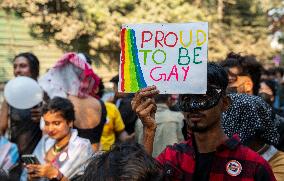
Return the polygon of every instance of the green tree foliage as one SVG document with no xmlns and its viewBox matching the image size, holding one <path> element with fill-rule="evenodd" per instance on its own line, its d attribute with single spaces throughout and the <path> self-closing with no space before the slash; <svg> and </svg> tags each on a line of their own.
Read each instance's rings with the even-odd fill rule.
<svg viewBox="0 0 284 181">
<path fill-rule="evenodd" d="M 280 65 L 284 66 L 284 48 L 283 50 L 284 44 L 284 1 L 282 0 L 282 3 L 278 3 L 273 6 L 273 7 L 269 9 L 268 14 L 270 26 L 269 27 L 270 31 L 274 34 L 273 35 L 274 46 L 281 51 L 280 55 L 282 58 L 281 64 Z"/>
<path fill-rule="evenodd" d="M 272 33 L 281 32 L 282 34 L 283 35 L 279 38 L 279 42 L 283 44 L 284 44 L 284 11 L 284 0 L 282 4 L 279 4 L 273 8 L 272 8 L 268 11 L 270 27 Z"/>
<path fill-rule="evenodd" d="M 35 37 L 43 39 L 47 41 L 55 41 L 62 48 L 69 51 L 71 50 L 85 52 L 89 54 L 96 59 L 98 63 L 106 64 L 110 67 L 117 67 L 117 63 L 119 59 L 120 48 L 119 47 L 120 37 L 119 37 L 121 25 L 127 23 L 154 23 L 176 22 L 207 21 L 210 23 L 209 48 L 209 60 L 220 60 L 224 58 L 229 51 L 242 52 L 246 54 L 253 54 L 263 61 L 267 60 L 272 57 L 274 52 L 270 47 L 268 37 L 268 22 L 266 16 L 266 11 L 272 7 L 268 0 L 174 0 L 107 0 L 18 0 L 2 0 L 1 5 L 3 9 L 14 11 L 27 20 Z"/>
</svg>

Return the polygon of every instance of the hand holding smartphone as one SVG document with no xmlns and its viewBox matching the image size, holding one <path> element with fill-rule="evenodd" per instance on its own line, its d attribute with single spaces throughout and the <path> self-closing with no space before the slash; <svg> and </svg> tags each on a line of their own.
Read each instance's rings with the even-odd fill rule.
<svg viewBox="0 0 284 181">
<path fill-rule="evenodd" d="M 28 155 L 22 155 L 21 159 L 23 163 L 27 164 L 25 165 L 34 164 L 40 164 L 40 162 L 39 161 L 35 155 L 30 154 Z"/>
</svg>

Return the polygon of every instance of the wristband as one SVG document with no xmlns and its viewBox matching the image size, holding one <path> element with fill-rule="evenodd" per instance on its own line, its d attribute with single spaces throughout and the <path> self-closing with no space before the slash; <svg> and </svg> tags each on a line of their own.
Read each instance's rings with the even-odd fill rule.
<svg viewBox="0 0 284 181">
<path fill-rule="evenodd" d="M 61 179 L 65 176 L 58 170 L 58 172 L 57 176 L 51 179 L 51 181 L 58 181 L 63 180 Z"/>
</svg>

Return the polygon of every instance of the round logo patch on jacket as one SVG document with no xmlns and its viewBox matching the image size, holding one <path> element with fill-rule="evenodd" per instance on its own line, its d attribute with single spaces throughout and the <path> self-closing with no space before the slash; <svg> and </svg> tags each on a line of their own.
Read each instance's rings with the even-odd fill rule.
<svg viewBox="0 0 284 181">
<path fill-rule="evenodd" d="M 64 153 L 61 153 L 59 157 L 59 161 L 62 162 L 66 160 L 68 155 L 67 152 L 62 152 Z"/>
<path fill-rule="evenodd" d="M 229 161 L 226 165 L 226 170 L 229 175 L 233 176 L 237 176 L 241 173 L 242 169 L 242 168 L 241 164 L 237 161 L 236 160 L 233 160 Z"/>
</svg>

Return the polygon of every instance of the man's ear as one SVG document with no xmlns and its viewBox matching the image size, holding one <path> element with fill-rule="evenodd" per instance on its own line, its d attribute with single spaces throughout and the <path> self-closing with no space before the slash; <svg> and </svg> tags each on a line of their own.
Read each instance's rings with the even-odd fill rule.
<svg viewBox="0 0 284 181">
<path fill-rule="evenodd" d="M 226 95 L 226 97 L 225 95 L 222 99 L 223 104 L 222 108 L 222 112 L 223 112 L 227 111 L 230 106 L 232 101 L 230 97 Z"/>
</svg>

